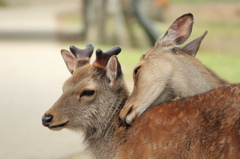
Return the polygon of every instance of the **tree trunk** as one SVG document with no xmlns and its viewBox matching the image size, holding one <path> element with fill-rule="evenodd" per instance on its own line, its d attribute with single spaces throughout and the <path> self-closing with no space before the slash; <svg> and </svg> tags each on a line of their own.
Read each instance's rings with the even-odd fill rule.
<svg viewBox="0 0 240 159">
<path fill-rule="evenodd" d="M 133 13 L 138 21 L 139 23 L 142 27 L 146 33 L 152 46 L 154 46 L 156 41 L 160 35 L 160 31 L 158 31 L 154 24 L 147 16 L 144 12 L 144 10 L 142 8 L 141 4 L 141 0 L 132 0 L 132 4 L 131 4 L 133 12 Z"/>
<path fill-rule="evenodd" d="M 144 41 L 141 40 L 142 43 L 147 45 L 149 45 L 145 43 L 147 37 L 148 37 L 151 45 L 154 45 L 156 40 L 160 35 L 159 30 L 157 30 L 154 24 L 148 17 L 145 13 L 142 5 L 141 0 L 82 0 L 83 4 L 83 16 L 84 25 L 83 30 L 81 35 L 85 41 L 92 43 L 105 43 L 117 45 L 128 46 L 137 46 L 139 43 L 136 32 L 133 28 L 133 25 L 136 19 L 146 34 L 146 39 L 144 36 Z"/>
<path fill-rule="evenodd" d="M 112 15 L 113 15 L 111 20 L 113 21 L 112 26 L 113 24 L 112 38 L 111 36 L 113 42 L 116 44 L 122 45 L 125 46 L 130 46 L 130 41 L 126 22 L 124 13 L 123 12 L 123 7 L 121 2 L 119 2 L 123 0 L 109 0 L 109 6 L 111 7 L 111 11 Z"/>
<path fill-rule="evenodd" d="M 132 14 L 130 5 L 129 0 L 120 0 L 121 4 L 122 4 L 124 19 L 125 19 L 126 27 L 128 34 L 129 38 L 130 46 L 137 47 L 138 45 L 136 36 L 134 32 L 134 30 L 132 26 L 131 20 L 134 18 Z"/>
<path fill-rule="evenodd" d="M 106 4 L 107 0 L 84 0 L 84 27 L 83 31 L 84 39 L 87 41 L 97 43 L 105 43 L 105 30 L 106 12 Z"/>
</svg>

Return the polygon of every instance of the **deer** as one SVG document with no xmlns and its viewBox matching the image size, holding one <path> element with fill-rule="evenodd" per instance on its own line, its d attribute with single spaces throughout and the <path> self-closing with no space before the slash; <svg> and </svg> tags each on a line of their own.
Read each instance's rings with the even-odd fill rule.
<svg viewBox="0 0 240 159">
<path fill-rule="evenodd" d="M 60 97 L 50 109 L 46 111 L 42 118 L 42 125 L 56 132 L 66 128 L 73 131 L 81 131 L 84 135 L 84 142 L 87 146 L 87 151 L 91 152 L 93 158 L 103 159 L 110 158 L 128 159 L 143 158 L 222 158 L 239 158 L 240 143 L 239 132 L 240 124 L 239 120 L 240 100 L 240 84 L 234 84 L 220 87 L 209 92 L 198 95 L 164 103 L 150 108 L 138 118 L 130 126 L 119 119 L 119 114 L 129 96 L 123 77 L 120 64 L 116 56 L 122 49 L 117 46 L 105 52 L 99 49 L 96 50 L 96 59 L 92 64 L 88 63 L 93 52 L 93 47 L 90 43 L 85 49 L 80 49 L 74 46 L 69 47 L 71 52 L 64 50 L 61 51 L 64 60 L 68 69 L 72 75 L 67 79 L 63 85 L 63 92 Z"/>
<path fill-rule="evenodd" d="M 220 78 L 212 71 L 199 62 L 195 57 L 199 49 L 201 43 L 207 32 L 206 30 L 203 35 L 190 42 L 181 48 L 179 46 L 185 42 L 189 37 L 191 33 L 194 20 L 194 16 L 190 13 L 181 16 L 172 23 L 164 35 L 163 35 L 156 41 L 155 46 L 146 53 L 142 55 L 140 60 L 133 72 L 134 85 L 133 90 L 125 105 L 120 113 L 121 120 L 129 125 L 147 109 L 153 106 L 172 100 L 192 96 L 203 93 L 229 83 L 227 81 Z"/>
<path fill-rule="evenodd" d="M 63 92 L 61 96 L 51 108 L 46 112 L 42 118 L 42 122 L 43 126 L 47 127 L 51 130 L 56 131 L 66 128 L 75 131 L 81 131 L 84 135 L 84 142 L 88 147 L 87 151 L 92 152 L 93 158 L 100 158 L 104 159 L 109 158 L 114 158 L 118 146 L 114 144 L 113 140 L 114 140 L 113 136 L 115 133 L 114 121 L 118 116 L 120 110 L 123 106 L 129 95 L 128 89 L 125 84 L 121 67 L 116 55 L 121 52 L 121 47 L 116 46 L 105 52 L 100 49 L 96 49 L 96 60 L 90 65 L 90 61 L 94 48 L 92 44 L 88 44 L 85 49 L 81 49 L 74 46 L 70 46 L 70 51 L 63 49 L 61 53 L 67 67 L 72 76 L 67 79 L 63 85 Z"/>
</svg>

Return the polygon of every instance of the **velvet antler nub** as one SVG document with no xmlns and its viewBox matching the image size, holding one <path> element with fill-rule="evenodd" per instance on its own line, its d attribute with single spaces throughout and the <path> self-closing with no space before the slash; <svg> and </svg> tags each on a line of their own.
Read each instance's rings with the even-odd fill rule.
<svg viewBox="0 0 240 159">
<path fill-rule="evenodd" d="M 108 61 L 112 55 L 117 55 L 121 52 L 121 48 L 120 46 L 116 46 L 114 47 L 109 50 L 105 52 L 104 53 L 101 49 L 97 49 L 96 52 L 96 59 L 93 64 L 95 67 L 104 68 L 105 68 L 108 62 Z"/>
<path fill-rule="evenodd" d="M 74 61 L 76 68 L 80 67 L 88 63 L 89 63 L 91 57 L 93 52 L 94 48 L 92 44 L 88 44 L 85 49 L 80 49 L 73 45 L 69 48 L 72 53 L 73 54 L 75 58 L 75 63 Z"/>
</svg>

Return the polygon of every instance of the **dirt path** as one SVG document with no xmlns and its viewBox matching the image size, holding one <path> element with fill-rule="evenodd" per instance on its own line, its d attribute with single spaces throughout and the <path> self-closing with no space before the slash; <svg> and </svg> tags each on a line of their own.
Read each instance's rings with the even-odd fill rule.
<svg viewBox="0 0 240 159">
<path fill-rule="evenodd" d="M 61 86 L 65 79 L 70 75 L 65 67 L 64 63 L 61 58 L 60 53 L 61 46 L 55 41 L 56 31 L 55 19 L 57 12 L 76 7 L 77 1 L 73 1 L 71 5 L 60 3 L 54 6 L 52 5 L 43 4 L 36 6 L 6 8 L 0 9 L 0 17 L 1 21 L 0 30 L 0 37 L 1 59 L 0 70 L 1 74 L 0 81 L 0 94 L 1 98 L 0 103 L 0 158 L 9 159 L 55 159 L 64 158 L 73 154 L 80 152 L 82 148 L 81 137 L 76 133 L 65 130 L 58 132 L 53 132 L 42 126 L 41 122 L 41 118 L 45 111 L 50 108 L 61 94 Z M 31 37 L 42 33 L 48 33 L 42 38 Z M 25 38 L 21 34 L 30 36 Z"/>
</svg>

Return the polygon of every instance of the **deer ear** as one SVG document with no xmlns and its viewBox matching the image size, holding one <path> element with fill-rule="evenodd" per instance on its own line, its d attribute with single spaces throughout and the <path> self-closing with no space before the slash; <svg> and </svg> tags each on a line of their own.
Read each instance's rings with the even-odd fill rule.
<svg viewBox="0 0 240 159">
<path fill-rule="evenodd" d="M 165 34 L 157 41 L 156 45 L 160 45 L 166 47 L 174 47 L 178 45 L 180 45 L 186 41 L 189 37 L 191 33 L 193 24 L 193 15 L 190 13 L 188 14 L 183 15 L 175 20 L 170 26 Z"/>
<path fill-rule="evenodd" d="M 61 50 L 61 53 L 63 58 L 65 62 L 67 67 L 71 74 L 73 74 L 75 68 L 73 67 L 75 67 L 74 62 L 75 58 L 73 54 L 66 50 Z"/>
<path fill-rule="evenodd" d="M 192 41 L 183 47 L 181 50 L 190 55 L 194 57 L 195 57 L 195 56 L 197 53 L 201 43 L 203 39 L 206 35 L 208 32 L 209 31 L 205 31 L 203 35 L 200 37 Z"/>
<path fill-rule="evenodd" d="M 112 89 L 117 90 L 119 88 L 120 88 L 123 83 L 123 77 L 120 63 L 119 63 L 117 58 L 114 54 L 109 60 L 106 67 L 106 74 L 109 81 L 109 84 Z"/>
</svg>

